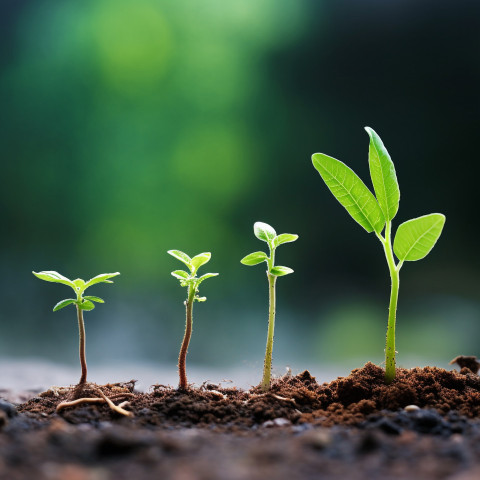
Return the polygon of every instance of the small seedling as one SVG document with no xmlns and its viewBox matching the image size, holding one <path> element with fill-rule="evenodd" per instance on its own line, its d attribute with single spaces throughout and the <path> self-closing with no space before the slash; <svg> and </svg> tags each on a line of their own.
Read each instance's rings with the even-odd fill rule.
<svg viewBox="0 0 480 480">
<path fill-rule="evenodd" d="M 109 279 L 120 274 L 119 272 L 113 273 L 101 274 L 94 277 L 86 282 L 81 279 L 71 280 L 67 278 L 55 271 L 43 271 L 38 273 L 32 272 L 36 277 L 49 282 L 60 283 L 71 287 L 75 291 L 76 299 L 70 298 L 62 300 L 55 305 L 53 309 L 54 312 L 72 304 L 76 306 L 79 331 L 79 351 L 81 367 L 81 377 L 78 386 L 85 385 L 87 380 L 87 367 L 85 351 L 85 329 L 83 315 L 83 311 L 92 311 L 95 307 L 94 302 L 100 303 L 104 303 L 104 300 L 95 296 L 83 296 L 85 290 L 95 284 L 103 282 L 106 283 L 114 283 Z"/>
<path fill-rule="evenodd" d="M 278 246 L 284 243 L 294 242 L 298 239 L 298 235 L 285 233 L 277 235 L 275 230 L 268 224 L 257 221 L 254 225 L 254 233 L 257 238 L 268 244 L 270 256 L 262 251 L 252 253 L 244 257 L 241 261 L 242 264 L 250 266 L 259 264 L 265 261 L 267 264 L 267 274 L 269 289 L 269 311 L 268 330 L 263 375 L 261 386 L 262 391 L 268 391 L 270 387 L 274 333 L 275 319 L 276 295 L 275 287 L 277 278 L 294 272 L 291 268 L 283 266 L 275 266 L 275 251 Z"/>
<path fill-rule="evenodd" d="M 445 222 L 445 216 L 437 213 L 426 215 L 404 222 L 398 227 L 392 248 L 392 221 L 398 211 L 400 194 L 394 165 L 382 141 L 373 129 L 364 127 L 370 137 L 369 152 L 369 165 L 375 196 L 371 192 L 357 175 L 341 161 L 321 153 L 317 153 L 312 156 L 313 164 L 332 193 L 354 219 L 369 233 L 374 232 L 383 246 L 390 273 L 392 283 L 391 288 L 385 355 L 385 383 L 391 383 L 395 377 L 395 331 L 396 315 L 399 287 L 399 272 L 405 261 L 415 261 L 424 258 L 433 248 L 441 233 Z M 399 262 L 395 263 L 394 252 Z M 384 237 L 381 233 L 385 228 Z"/>
<path fill-rule="evenodd" d="M 200 267 L 208 262 L 211 258 L 211 252 L 205 252 L 191 258 L 186 254 L 178 250 L 169 250 L 168 253 L 185 264 L 189 269 L 191 273 L 181 270 L 176 270 L 170 273 L 180 281 L 180 285 L 187 288 L 187 300 L 184 302 L 186 307 L 186 323 L 185 332 L 180 351 L 178 363 L 179 375 L 179 390 L 186 390 L 188 386 L 186 372 L 186 359 L 188 348 L 192 333 L 193 313 L 193 305 L 194 301 L 202 302 L 206 301 L 206 297 L 198 297 L 198 288 L 201 283 L 208 278 L 213 277 L 218 275 L 218 273 L 208 273 L 197 278 L 197 272 Z"/>
</svg>

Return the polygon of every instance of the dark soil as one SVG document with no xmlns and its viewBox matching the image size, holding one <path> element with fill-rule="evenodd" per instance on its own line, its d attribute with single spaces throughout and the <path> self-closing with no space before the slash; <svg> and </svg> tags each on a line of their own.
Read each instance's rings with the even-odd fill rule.
<svg viewBox="0 0 480 480">
<path fill-rule="evenodd" d="M 111 480 L 160 478 L 165 479 L 301 479 L 320 478 L 373 479 L 377 478 L 400 479 L 412 478 L 466 480 L 480 477 L 480 377 L 464 366 L 460 373 L 431 367 L 408 370 L 398 369 L 396 379 L 389 387 L 383 383 L 384 370 L 370 363 L 346 376 L 321 386 L 307 371 L 295 376 L 286 376 L 275 381 L 270 392 L 265 394 L 256 388 L 246 391 L 209 384 L 183 392 L 156 384 L 149 393 L 135 393 L 134 382 L 104 386 L 88 385 L 83 395 L 90 398 L 100 397 L 99 390 L 135 416 L 127 417 L 115 412 L 104 403 L 82 404 L 56 412 L 57 404 L 74 399 L 73 389 L 49 390 L 14 408 L 6 402 L 0 404 L 0 479 Z"/>
</svg>

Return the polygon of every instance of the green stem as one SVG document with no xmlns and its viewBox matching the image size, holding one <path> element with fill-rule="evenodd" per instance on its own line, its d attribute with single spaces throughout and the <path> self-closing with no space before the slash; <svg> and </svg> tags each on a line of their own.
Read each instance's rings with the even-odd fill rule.
<svg viewBox="0 0 480 480">
<path fill-rule="evenodd" d="M 186 372 L 186 358 L 188 350 L 189 343 L 191 338 L 192 330 L 192 318 L 193 306 L 196 290 L 194 283 L 189 285 L 188 295 L 187 299 L 185 303 L 186 307 L 186 324 L 184 336 L 182 343 L 178 361 L 179 377 L 179 390 L 186 390 L 188 386 Z"/>
<path fill-rule="evenodd" d="M 402 262 L 397 265 L 395 263 L 391 240 L 391 221 L 388 221 L 385 229 L 385 239 L 378 235 L 383 245 L 390 273 L 391 281 L 391 290 L 389 308 L 388 322 L 386 338 L 385 359 L 385 380 L 387 384 L 391 383 L 394 379 L 396 374 L 395 349 L 395 337 L 396 315 L 400 281 L 399 274 Z"/>
<path fill-rule="evenodd" d="M 269 312 L 268 329 L 266 349 L 264 364 L 263 376 L 261 386 L 262 391 L 267 392 L 270 387 L 271 375 L 272 357 L 274 336 L 275 316 L 275 310 L 276 302 L 275 293 L 276 275 L 273 275 L 267 272 L 269 287 Z"/>
<path fill-rule="evenodd" d="M 79 354 L 81 366 L 81 371 L 82 371 L 80 380 L 78 385 L 82 385 L 86 383 L 87 377 L 87 367 L 85 349 L 85 329 L 83 317 L 83 310 L 76 305 L 79 330 Z"/>
</svg>

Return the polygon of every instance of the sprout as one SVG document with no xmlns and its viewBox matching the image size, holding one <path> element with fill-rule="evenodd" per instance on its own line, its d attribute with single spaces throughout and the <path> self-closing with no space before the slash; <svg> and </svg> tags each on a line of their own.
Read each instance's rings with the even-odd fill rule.
<svg viewBox="0 0 480 480">
<path fill-rule="evenodd" d="M 382 141 L 373 129 L 365 127 L 370 138 L 369 151 L 369 161 L 370 173 L 375 193 L 375 197 L 354 172 L 342 162 L 319 152 L 312 156 L 313 164 L 333 194 L 353 218 L 369 233 L 374 232 L 383 246 L 392 280 L 385 353 L 386 358 L 385 377 L 386 383 L 391 383 L 395 377 L 395 329 L 399 284 L 399 272 L 405 261 L 415 261 L 423 258 L 430 252 L 441 234 L 445 221 L 445 216 L 437 213 L 423 216 L 404 222 L 398 227 L 392 248 L 392 220 L 398 212 L 400 193 L 394 165 Z M 398 259 L 398 263 L 395 262 L 394 253 Z M 385 229 L 384 236 L 380 233 Z"/>
<path fill-rule="evenodd" d="M 186 372 L 186 358 L 192 331 L 193 315 L 193 305 L 194 301 L 202 302 L 206 301 L 206 297 L 198 297 L 198 288 L 201 283 L 208 278 L 213 277 L 218 275 L 218 273 L 208 273 L 197 278 L 197 270 L 211 259 L 211 252 L 205 252 L 191 258 L 186 254 L 178 250 L 169 250 L 168 253 L 185 264 L 189 269 L 189 273 L 182 270 L 176 270 L 170 273 L 180 281 L 180 285 L 187 288 L 187 300 L 185 301 L 186 311 L 186 323 L 185 332 L 180 351 L 178 363 L 179 375 L 179 390 L 186 390 L 188 387 Z"/>
<path fill-rule="evenodd" d="M 264 391 L 268 391 L 270 387 L 274 333 L 276 296 L 275 287 L 277 277 L 293 273 L 291 268 L 283 266 L 275 266 L 275 251 L 278 246 L 284 243 L 294 242 L 298 239 L 298 235 L 288 233 L 277 235 L 275 231 L 270 225 L 257 221 L 254 225 L 254 233 L 257 238 L 268 244 L 270 256 L 262 251 L 252 253 L 244 257 L 241 261 L 242 264 L 250 266 L 259 264 L 265 261 L 267 264 L 267 275 L 269 287 L 269 312 L 268 329 L 266 349 L 262 382 L 260 387 Z"/>
<path fill-rule="evenodd" d="M 75 292 L 77 298 L 70 298 L 62 300 L 55 305 L 53 309 L 54 312 L 72 304 L 76 306 L 79 331 L 79 352 L 81 368 L 81 377 L 78 386 L 86 385 L 87 377 L 87 368 L 85 350 L 85 329 L 83 315 L 83 311 L 92 311 L 95 307 L 94 302 L 100 303 L 104 303 L 104 300 L 95 296 L 83 296 L 86 289 L 98 283 L 114 283 L 109 279 L 120 274 L 119 272 L 113 273 L 101 274 L 94 277 L 86 282 L 82 279 L 70 280 L 62 275 L 55 271 L 43 271 L 38 273 L 32 272 L 36 277 L 49 282 L 60 283 L 71 287 Z"/>
</svg>

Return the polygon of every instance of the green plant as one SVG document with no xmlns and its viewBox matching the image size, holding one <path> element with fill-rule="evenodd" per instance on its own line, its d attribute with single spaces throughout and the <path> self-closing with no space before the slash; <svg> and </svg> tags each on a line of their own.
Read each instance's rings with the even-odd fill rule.
<svg viewBox="0 0 480 480">
<path fill-rule="evenodd" d="M 114 283 L 109 279 L 120 274 L 120 272 L 103 274 L 97 275 L 86 282 L 81 279 L 71 280 L 67 278 L 55 271 L 44 271 L 40 272 L 31 272 L 38 278 L 49 282 L 65 284 L 75 290 L 76 298 L 70 298 L 62 300 L 55 305 L 53 309 L 54 312 L 72 304 L 76 306 L 79 331 L 79 352 L 81 367 L 81 377 L 78 386 L 85 385 L 87 378 L 87 367 L 85 349 L 85 329 L 83 315 L 83 311 L 92 311 L 95 307 L 93 302 L 104 303 L 104 300 L 95 296 L 83 296 L 86 289 L 98 283 Z"/>
<path fill-rule="evenodd" d="M 184 336 L 180 350 L 178 363 L 179 375 L 179 389 L 186 390 L 188 386 L 186 372 L 186 358 L 191 337 L 193 320 L 193 305 L 194 301 L 202 302 L 206 301 L 206 297 L 198 297 L 198 288 L 201 283 L 208 278 L 213 277 L 218 275 L 218 273 L 208 273 L 197 278 L 197 272 L 200 267 L 208 262 L 211 258 L 211 252 L 205 252 L 191 258 L 186 254 L 178 250 L 169 250 L 168 253 L 185 264 L 189 269 L 191 273 L 181 270 L 176 270 L 170 273 L 180 281 L 180 285 L 187 288 L 187 300 L 185 301 L 186 311 L 186 323 Z"/>
<path fill-rule="evenodd" d="M 274 333 L 276 300 L 276 280 L 278 276 L 283 276 L 294 272 L 291 268 L 283 266 L 275 266 L 275 252 L 277 247 L 282 244 L 296 241 L 299 235 L 286 233 L 277 235 L 275 230 L 268 224 L 261 222 L 254 223 L 254 233 L 257 238 L 267 243 L 269 248 L 269 256 L 263 251 L 254 252 L 244 257 L 241 261 L 242 264 L 250 266 L 259 264 L 263 262 L 267 262 L 267 274 L 269 289 L 269 306 L 268 329 L 263 375 L 261 385 L 262 391 L 268 391 L 270 387 Z"/>
<path fill-rule="evenodd" d="M 320 153 L 312 155 L 313 164 L 332 193 L 354 219 L 369 233 L 374 232 L 383 246 L 390 273 L 392 283 L 391 287 L 385 355 L 385 381 L 390 384 L 395 377 L 395 331 L 396 315 L 399 287 L 399 273 L 405 261 L 415 261 L 424 258 L 433 248 L 441 233 L 445 222 L 445 216 L 437 213 L 423 216 L 404 222 L 398 227 L 392 248 L 392 221 L 398 211 L 400 194 L 394 165 L 382 141 L 373 129 L 364 127 L 370 137 L 369 150 L 369 165 L 375 196 L 371 192 L 357 175 L 343 163 L 336 159 Z M 395 262 L 394 253 L 399 263 Z"/>
</svg>

